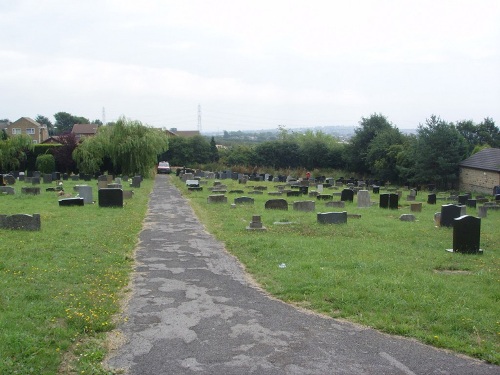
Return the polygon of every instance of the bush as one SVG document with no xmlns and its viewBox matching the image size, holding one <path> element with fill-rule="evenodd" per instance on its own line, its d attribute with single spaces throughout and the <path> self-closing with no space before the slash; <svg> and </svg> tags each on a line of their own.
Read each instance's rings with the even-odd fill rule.
<svg viewBox="0 0 500 375">
<path fill-rule="evenodd" d="M 51 173 L 55 171 L 55 159 L 53 155 L 49 154 L 44 154 L 46 155 L 41 155 L 37 156 L 36 161 L 36 169 L 41 172 L 44 173 Z"/>
</svg>

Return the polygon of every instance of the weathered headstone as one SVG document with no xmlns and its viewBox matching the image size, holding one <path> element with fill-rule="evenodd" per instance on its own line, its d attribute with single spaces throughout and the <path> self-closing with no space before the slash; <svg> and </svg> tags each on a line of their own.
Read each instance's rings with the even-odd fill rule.
<svg viewBox="0 0 500 375">
<path fill-rule="evenodd" d="M 14 187 L 10 186 L 0 186 L 0 194 L 10 195 L 14 195 L 15 194 L 15 190 Z"/>
<path fill-rule="evenodd" d="M 7 174 L 3 176 L 4 183 L 7 185 L 14 185 L 16 182 L 16 180 L 14 176 L 10 174 Z"/>
<path fill-rule="evenodd" d="M 198 187 L 199 185 L 199 180 L 195 179 L 191 180 L 186 180 L 186 186 L 191 187 Z"/>
<path fill-rule="evenodd" d="M 331 202 L 326 202 L 325 205 L 327 207 L 341 208 L 345 208 L 345 202 L 343 201 L 329 201 Z"/>
<path fill-rule="evenodd" d="M 40 214 L 35 214 L 31 215 L 25 214 L 16 214 L 12 215 L 0 215 L 0 228 L 6 229 L 23 230 L 35 231 L 41 229 L 41 221 Z"/>
<path fill-rule="evenodd" d="M 307 195 L 308 193 L 308 186 L 302 186 L 299 188 L 299 192 L 303 195 Z"/>
<path fill-rule="evenodd" d="M 347 223 L 347 213 L 348 212 L 345 211 L 341 212 L 335 212 L 317 213 L 317 222 L 321 224 L 343 224 Z"/>
<path fill-rule="evenodd" d="M 436 227 L 439 227 L 441 224 L 441 212 L 436 212 L 434 215 L 434 223 Z"/>
<path fill-rule="evenodd" d="M 123 207 L 123 190 L 114 188 L 106 188 L 102 189 L 99 189 L 98 194 L 98 201 L 99 207 Z"/>
<path fill-rule="evenodd" d="M 307 212 L 314 212 L 315 210 L 315 201 L 297 201 L 293 203 L 293 210 Z"/>
<path fill-rule="evenodd" d="M 462 195 L 459 195 L 458 198 L 458 203 L 461 205 L 466 205 L 467 201 L 469 198 L 470 197 L 466 194 Z"/>
<path fill-rule="evenodd" d="M 266 229 L 263 225 L 261 221 L 261 216 L 259 215 L 253 215 L 252 218 L 252 220 L 249 225 L 246 229 L 249 230 L 261 230 L 265 231 Z"/>
<path fill-rule="evenodd" d="M 225 195 L 221 194 L 212 194 L 214 195 L 209 195 L 207 198 L 207 203 L 227 203 L 227 198 Z"/>
<path fill-rule="evenodd" d="M 372 191 L 374 194 L 379 194 L 380 192 L 380 186 L 373 186 Z"/>
<path fill-rule="evenodd" d="M 422 203 L 420 202 L 418 203 L 411 203 L 410 207 L 410 211 L 413 212 L 421 212 L 422 210 Z"/>
<path fill-rule="evenodd" d="M 416 220 L 416 217 L 412 214 L 402 214 L 399 218 L 400 221 L 408 221 L 412 222 Z"/>
<path fill-rule="evenodd" d="M 234 199 L 234 204 L 249 204 L 253 205 L 254 203 L 254 198 L 250 197 L 242 196 L 243 197 L 238 197 Z"/>
<path fill-rule="evenodd" d="M 265 202 L 265 209 L 288 210 L 288 204 L 286 200 L 284 199 L 272 199 Z"/>
<path fill-rule="evenodd" d="M 476 208 L 476 205 L 477 203 L 476 199 L 468 199 L 466 202 L 466 206 L 472 208 Z"/>
<path fill-rule="evenodd" d="M 140 188 L 141 184 L 142 178 L 141 176 L 136 176 L 132 177 L 132 182 L 130 183 L 130 187 L 135 188 Z"/>
<path fill-rule="evenodd" d="M 287 197 L 298 197 L 302 196 L 302 194 L 300 190 L 298 191 L 289 191 L 286 193 Z"/>
<path fill-rule="evenodd" d="M 481 218 L 485 218 L 487 217 L 487 213 L 488 209 L 486 206 L 479 206 L 478 209 L 478 217 Z"/>
<path fill-rule="evenodd" d="M 317 200 L 333 200 L 333 195 L 329 194 L 320 194 L 316 196 Z"/>
<path fill-rule="evenodd" d="M 357 196 L 357 202 L 358 208 L 366 208 L 371 206 L 370 195 L 368 190 L 359 190 Z"/>
<path fill-rule="evenodd" d="M 440 225 L 446 227 L 453 227 L 453 225 L 454 219 L 460 217 L 462 209 L 461 206 L 452 204 L 447 204 L 449 205 L 442 205 L 441 208 L 441 212 Z"/>
<path fill-rule="evenodd" d="M 465 215 L 454 219 L 453 224 L 453 252 L 472 254 L 482 253 L 480 246 L 480 231 L 481 219 L 469 215 Z"/>
<path fill-rule="evenodd" d="M 123 199 L 130 199 L 132 198 L 134 193 L 133 190 L 123 190 Z"/>
<path fill-rule="evenodd" d="M 353 202 L 354 196 L 354 192 L 350 189 L 343 189 L 341 195 L 341 201 L 346 201 Z"/>
<path fill-rule="evenodd" d="M 21 190 L 21 194 L 32 195 L 39 195 L 41 190 L 40 187 L 22 187 Z"/>
</svg>

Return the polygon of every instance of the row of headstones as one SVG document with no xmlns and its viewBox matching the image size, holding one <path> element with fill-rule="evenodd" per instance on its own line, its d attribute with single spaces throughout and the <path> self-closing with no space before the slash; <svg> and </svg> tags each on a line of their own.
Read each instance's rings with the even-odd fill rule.
<svg viewBox="0 0 500 375">
<path fill-rule="evenodd" d="M 125 197 L 130 198 L 132 197 L 133 191 L 125 192 L 119 188 L 102 188 L 98 190 L 98 203 L 99 207 L 123 207 Z M 65 198 L 58 200 L 59 206 L 83 206 L 87 203 L 93 203 L 92 187 L 85 185 L 76 186 L 79 197 Z"/>
</svg>

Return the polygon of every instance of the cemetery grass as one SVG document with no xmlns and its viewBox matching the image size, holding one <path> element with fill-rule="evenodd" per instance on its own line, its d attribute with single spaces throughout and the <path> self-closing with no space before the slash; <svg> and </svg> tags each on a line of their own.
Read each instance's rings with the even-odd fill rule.
<svg viewBox="0 0 500 375">
<path fill-rule="evenodd" d="M 123 292 L 127 287 L 132 266 L 133 253 L 146 211 L 148 199 L 153 186 L 153 180 L 144 180 L 139 188 L 134 190 L 133 198 L 125 201 L 125 208 L 100 208 L 97 203 L 78 207 L 59 207 L 57 193 L 44 191 L 48 184 L 41 184 L 41 194 L 37 196 L 20 194 L 22 182 L 15 183 L 16 195 L 0 195 L 0 214 L 41 214 L 41 231 L 0 230 L 1 241 L 0 252 L 0 374 L 54 374 L 58 373 L 99 374 L 109 374 L 100 364 L 106 353 L 106 333 L 114 328 Z M 87 184 L 93 186 L 93 197 L 97 201 L 97 186 L 95 179 L 91 182 L 64 181 L 65 192 L 71 192 L 74 184 Z"/>
<path fill-rule="evenodd" d="M 488 217 L 481 220 L 481 247 L 485 252 L 481 255 L 469 255 L 446 252 L 453 245 L 453 228 L 435 227 L 433 216 L 446 201 L 438 201 L 437 205 L 426 205 L 427 194 L 423 192 L 417 196 L 417 202 L 423 202 L 422 212 L 415 214 L 417 222 L 404 222 L 399 220 L 399 215 L 411 212 L 404 192 L 398 210 L 379 209 L 378 195 L 369 194 L 377 204 L 369 208 L 357 208 L 356 197 L 354 203 L 346 202 L 346 209 L 326 208 L 324 202 L 316 201 L 316 212 L 312 212 L 285 211 L 264 209 L 265 200 L 276 198 L 285 198 L 289 203 L 300 200 L 314 200 L 316 198 L 276 197 L 266 195 L 246 195 L 255 199 L 255 205 L 238 205 L 235 209 L 229 208 L 234 198 L 245 194 L 227 194 L 228 204 L 207 204 L 207 197 L 210 193 L 205 186 L 202 192 L 189 192 L 180 180 L 172 175 L 170 179 L 190 201 L 196 213 L 210 232 L 225 243 L 227 250 L 236 256 L 253 277 L 267 292 L 288 303 L 336 318 L 344 319 L 374 328 L 387 333 L 413 338 L 436 347 L 448 349 L 496 364 L 500 364 L 500 230 L 500 211 L 488 210 Z M 346 211 L 350 214 L 361 214 L 361 219 L 348 219 L 348 224 L 324 225 L 316 223 L 317 212 Z M 253 215 L 261 215 L 266 231 L 246 231 Z M 249 189 L 231 180 L 222 180 L 228 189 Z M 265 185 L 271 192 L 275 183 L 250 181 L 247 185 Z M 477 216 L 476 210 L 468 208 L 468 213 Z"/>
</svg>

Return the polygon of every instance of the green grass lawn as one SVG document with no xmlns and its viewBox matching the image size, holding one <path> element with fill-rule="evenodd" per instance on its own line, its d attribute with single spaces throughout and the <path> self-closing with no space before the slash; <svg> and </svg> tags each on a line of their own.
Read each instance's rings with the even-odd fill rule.
<svg viewBox="0 0 500 375">
<path fill-rule="evenodd" d="M 483 255 L 469 255 L 446 252 L 453 245 L 453 228 L 435 227 L 433 216 L 446 201 L 438 201 L 438 205 L 426 205 L 427 193 L 421 192 L 417 197 L 417 202 L 423 202 L 422 212 L 415 214 L 417 222 L 401 222 L 399 216 L 410 211 L 405 191 L 398 210 L 379 209 L 377 195 L 371 193 L 371 200 L 378 204 L 369 208 L 357 208 L 356 200 L 344 209 L 326 208 L 324 202 L 317 200 L 315 212 L 286 211 L 264 210 L 265 200 L 276 198 L 268 195 L 247 195 L 255 198 L 255 204 L 230 208 L 234 198 L 242 194 L 227 194 L 228 204 L 207 204 L 207 197 L 210 193 L 205 185 L 203 192 L 189 192 L 180 179 L 171 175 L 170 180 L 182 190 L 209 231 L 226 244 L 227 249 L 241 260 L 248 271 L 263 288 L 281 300 L 337 318 L 341 318 L 373 327 L 385 332 L 415 338 L 425 343 L 459 352 L 500 365 L 500 211 L 488 211 L 488 217 L 481 220 L 481 248 L 485 250 Z M 316 218 L 317 212 L 345 211 L 351 214 L 361 214 L 361 219 L 348 219 L 348 224 L 334 225 L 317 224 Z M 253 215 L 261 215 L 266 231 L 246 231 Z M 223 180 L 229 189 L 250 189 L 231 180 Z M 264 185 L 273 192 L 275 183 L 249 181 L 248 185 Z M 289 197 L 288 202 L 316 199 Z M 468 214 L 477 215 L 476 209 L 468 208 Z M 274 224 L 280 222 L 294 222 L 290 225 Z"/>
<path fill-rule="evenodd" d="M 125 201 L 125 208 L 100 208 L 97 203 L 78 207 L 59 207 L 57 193 L 44 191 L 48 184 L 41 184 L 41 195 L 21 195 L 21 187 L 26 185 L 22 182 L 15 182 L 16 195 L 0 195 L 0 214 L 28 214 L 39 213 L 41 217 L 41 231 L 0 230 L 0 374 L 54 374 L 58 373 L 103 374 L 108 373 L 100 367 L 100 362 L 106 353 L 104 343 L 105 333 L 115 327 L 114 316 L 120 310 L 121 293 L 127 285 L 132 267 L 133 253 L 146 211 L 148 199 L 153 185 L 153 180 L 144 180 L 140 188 L 134 189 L 134 198 Z M 66 193 L 73 193 L 74 184 L 88 184 L 93 186 L 93 197 L 97 202 L 97 184 L 95 180 L 89 182 L 63 181 Z"/>
</svg>

